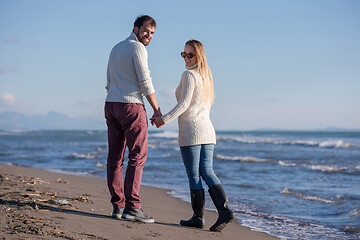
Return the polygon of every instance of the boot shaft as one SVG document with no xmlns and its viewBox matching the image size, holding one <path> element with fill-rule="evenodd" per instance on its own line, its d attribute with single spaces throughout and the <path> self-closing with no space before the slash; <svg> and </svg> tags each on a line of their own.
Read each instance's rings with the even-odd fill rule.
<svg viewBox="0 0 360 240">
<path fill-rule="evenodd" d="M 232 211 L 229 209 L 228 204 L 228 200 L 225 192 L 220 183 L 209 188 L 209 193 L 213 201 L 215 206 L 217 209 L 219 215 L 217 220 L 214 225 L 210 227 L 210 231 L 221 232 L 225 227 L 228 223 L 234 220 L 234 216 Z"/>
<path fill-rule="evenodd" d="M 202 190 L 190 190 L 191 196 L 191 205 L 195 215 L 201 218 L 203 217 L 204 208 L 205 204 L 205 198 L 204 189 L 200 189 Z"/>
<path fill-rule="evenodd" d="M 218 211 L 220 211 L 224 209 L 228 209 L 228 199 L 224 190 L 221 184 L 217 184 L 210 187 L 208 191 L 213 202 Z"/>
<path fill-rule="evenodd" d="M 202 228 L 204 227 L 204 220 L 203 216 L 204 214 L 205 198 L 204 189 L 200 189 L 202 190 L 190 190 L 191 198 L 191 205 L 194 213 L 192 217 L 188 220 L 181 220 L 179 225 L 191 227 Z"/>
</svg>

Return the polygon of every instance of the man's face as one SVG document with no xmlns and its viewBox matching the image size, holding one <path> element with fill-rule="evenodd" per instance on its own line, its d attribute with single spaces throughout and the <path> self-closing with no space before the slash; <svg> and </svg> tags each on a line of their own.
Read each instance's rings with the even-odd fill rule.
<svg viewBox="0 0 360 240">
<path fill-rule="evenodd" d="M 155 29 L 155 27 L 150 25 L 149 21 L 145 22 L 144 23 L 144 24 L 139 28 L 135 26 L 134 28 L 134 32 L 136 35 L 139 41 L 145 46 L 147 46 L 150 42 L 153 36 Z"/>
</svg>

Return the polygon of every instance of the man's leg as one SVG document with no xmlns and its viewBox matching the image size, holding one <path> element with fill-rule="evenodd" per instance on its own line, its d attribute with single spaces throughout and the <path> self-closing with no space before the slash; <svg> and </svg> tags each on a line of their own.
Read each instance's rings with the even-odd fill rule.
<svg viewBox="0 0 360 240">
<path fill-rule="evenodd" d="M 125 132 L 127 144 L 129 151 L 129 158 L 125 178 L 124 190 L 125 194 L 126 202 L 125 204 L 127 208 L 136 209 L 141 209 L 141 199 L 139 194 L 140 190 L 141 179 L 142 179 L 143 168 L 147 158 L 148 132 L 148 125 L 146 113 L 144 106 L 141 104 L 132 104 L 132 112 L 137 113 L 132 115 L 130 124 L 126 126 Z"/>
<path fill-rule="evenodd" d="M 142 177 L 143 169 L 147 156 L 148 132 L 148 125 L 146 113 L 144 106 L 141 104 L 132 104 L 128 106 L 131 108 L 128 112 L 130 113 L 127 118 L 128 124 L 124 124 L 126 140 L 129 151 L 129 159 L 125 177 L 124 191 L 126 200 L 125 205 L 126 205 L 122 217 L 129 220 L 133 220 L 148 223 L 153 223 L 155 220 L 144 213 L 141 208 L 140 187 Z"/>
<path fill-rule="evenodd" d="M 125 204 L 125 200 L 124 195 L 122 173 L 123 167 L 124 155 L 126 143 L 125 139 L 124 134 L 117 118 L 116 112 L 119 112 L 120 103 L 105 103 L 105 115 L 108 128 L 108 146 L 107 171 L 107 178 L 108 186 L 111 196 L 111 202 L 114 208 L 124 208 Z"/>
</svg>

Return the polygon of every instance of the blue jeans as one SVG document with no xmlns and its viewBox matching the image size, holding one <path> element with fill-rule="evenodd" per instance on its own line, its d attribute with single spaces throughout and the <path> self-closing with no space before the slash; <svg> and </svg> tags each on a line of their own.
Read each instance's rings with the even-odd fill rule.
<svg viewBox="0 0 360 240">
<path fill-rule="evenodd" d="M 189 180 L 190 190 L 198 190 L 203 189 L 201 178 L 203 179 L 209 188 L 216 184 L 222 184 L 218 178 L 215 174 L 213 170 L 213 160 L 214 144 L 203 144 L 201 145 L 194 145 L 190 146 L 180 147 L 181 153 L 186 170 L 187 175 Z"/>
</svg>

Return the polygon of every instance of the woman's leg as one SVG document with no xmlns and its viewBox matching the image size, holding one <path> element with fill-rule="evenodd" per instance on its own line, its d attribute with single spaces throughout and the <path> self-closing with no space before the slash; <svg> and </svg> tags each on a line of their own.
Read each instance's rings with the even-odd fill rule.
<svg viewBox="0 0 360 240">
<path fill-rule="evenodd" d="M 195 145 L 193 146 L 181 147 L 181 152 L 187 174 L 189 180 L 191 199 L 191 205 L 194 213 L 192 217 L 188 220 L 181 220 L 180 223 L 183 226 L 202 228 L 204 227 L 204 220 L 203 215 L 204 211 L 205 201 L 204 189 L 203 189 L 199 171 L 200 153 L 201 145 Z"/>
<path fill-rule="evenodd" d="M 234 220 L 234 216 L 232 212 L 228 206 L 228 200 L 225 192 L 222 186 L 220 181 L 213 171 L 213 158 L 214 144 L 204 144 L 201 149 L 200 160 L 200 172 L 202 177 L 208 186 L 209 188 L 209 193 L 214 204 L 218 211 L 219 216 L 215 224 L 210 227 L 210 231 L 221 232 L 225 227 L 228 223 Z"/>
<path fill-rule="evenodd" d="M 217 184 L 221 184 L 220 180 L 219 179 L 216 175 L 213 169 L 213 160 L 214 144 L 203 144 L 202 146 L 201 144 L 200 159 L 200 174 L 203 179 L 206 183 L 209 188 Z"/>
<path fill-rule="evenodd" d="M 188 146 L 182 147 L 180 148 L 182 157 L 186 171 L 188 177 L 190 189 L 193 190 L 199 190 L 203 189 L 202 182 L 201 182 L 199 166 L 201 145 L 194 145 L 192 146 Z"/>
<path fill-rule="evenodd" d="M 217 184 L 215 185 L 214 185 L 208 190 L 212 200 L 218 212 L 218 218 L 214 225 L 210 227 L 210 231 L 220 232 L 225 228 L 227 224 L 235 219 L 232 211 L 229 209 L 228 204 L 228 199 L 224 190 L 221 184 Z"/>
</svg>

